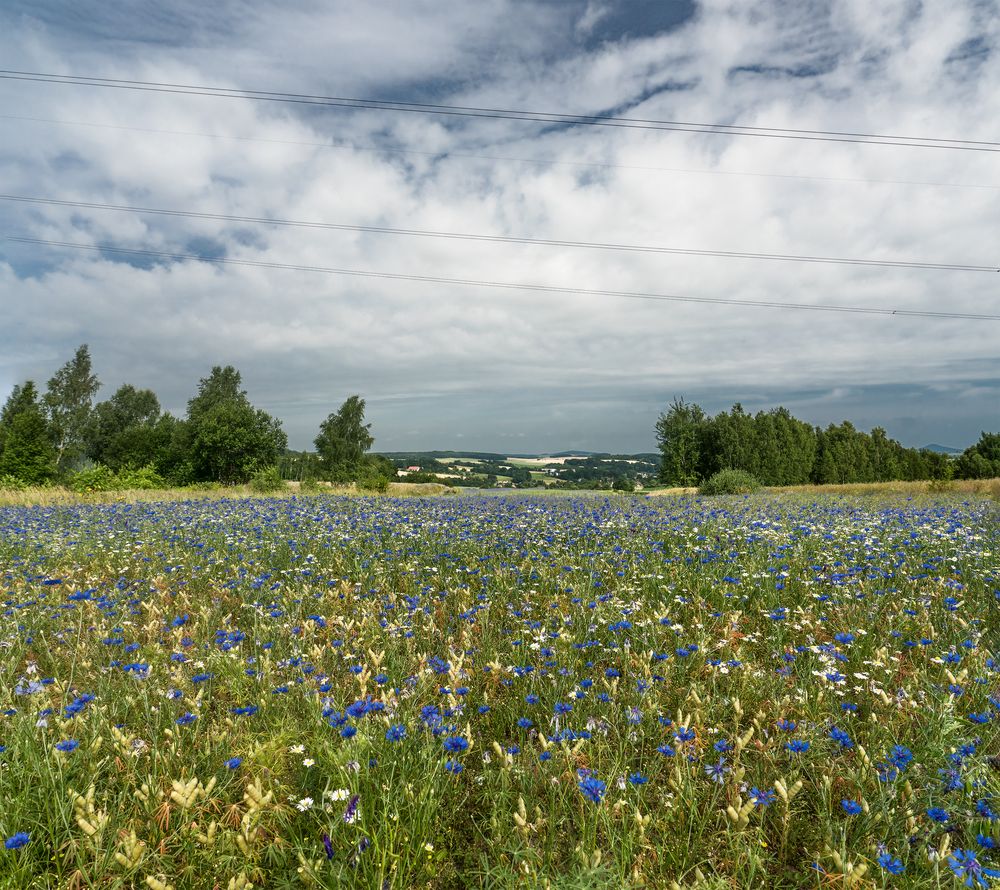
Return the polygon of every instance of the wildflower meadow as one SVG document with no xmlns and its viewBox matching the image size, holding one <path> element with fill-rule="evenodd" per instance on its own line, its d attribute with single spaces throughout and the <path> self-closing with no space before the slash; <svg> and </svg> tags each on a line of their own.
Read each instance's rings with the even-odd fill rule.
<svg viewBox="0 0 1000 890">
<path fill-rule="evenodd" d="M 418 499 L 318 496 L 0 508 L 0 887 L 119 888 L 599 888 L 1000 887 L 1000 520 L 995 503 L 950 495 L 878 498 L 769 494 L 735 498 L 470 496 Z"/>
</svg>

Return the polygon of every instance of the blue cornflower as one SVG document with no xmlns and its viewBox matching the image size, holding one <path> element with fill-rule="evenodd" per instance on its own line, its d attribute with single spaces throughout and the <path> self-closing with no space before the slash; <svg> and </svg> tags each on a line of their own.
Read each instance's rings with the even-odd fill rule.
<svg viewBox="0 0 1000 890">
<path fill-rule="evenodd" d="M 789 742 L 785 743 L 784 747 L 790 752 L 796 754 L 805 752 L 809 750 L 810 744 L 808 741 L 798 739 L 794 739 Z"/>
<path fill-rule="evenodd" d="M 340 734 L 343 738 L 347 739 L 351 738 L 355 736 L 357 732 L 357 728 L 352 725 L 344 725 L 341 730 Z"/>
<path fill-rule="evenodd" d="M 793 732 L 797 727 L 797 722 L 783 719 L 779 719 L 777 722 L 777 728 L 785 732 Z"/>
<path fill-rule="evenodd" d="M 554 707 L 554 714 L 558 716 L 560 715 L 564 715 L 572 711 L 572 705 L 562 702 L 557 702 Z"/>
<path fill-rule="evenodd" d="M 533 725 L 531 720 L 525 717 L 518 718 L 517 724 L 520 728 L 525 729 L 530 729 Z"/>
<path fill-rule="evenodd" d="M 73 752 L 79 745 L 79 741 L 71 739 L 61 741 L 55 745 L 56 750 L 65 753 Z"/>
<path fill-rule="evenodd" d="M 448 759 L 445 764 L 445 769 L 450 772 L 456 775 L 460 773 L 464 768 L 463 764 L 454 760 Z"/>
<path fill-rule="evenodd" d="M 715 751 L 721 754 L 727 753 L 733 750 L 732 745 L 725 739 L 720 739 L 714 743 L 713 747 Z"/>
<path fill-rule="evenodd" d="M 241 765 L 242 761 L 241 757 L 232 757 L 224 762 L 224 764 L 228 769 L 233 770 L 237 769 Z"/>
<path fill-rule="evenodd" d="M 937 823 L 947 823 L 950 817 L 948 813 L 943 808 L 937 807 L 932 807 L 927 810 L 927 816 L 933 821 Z"/>
<path fill-rule="evenodd" d="M 847 799 L 841 799 L 841 806 L 845 813 L 852 816 L 861 813 L 862 809 L 861 804 L 856 801 Z"/>
<path fill-rule="evenodd" d="M 684 743 L 692 741 L 695 739 L 696 735 L 694 731 L 686 727 L 682 727 L 675 732 L 675 736 L 679 742 Z"/>
<path fill-rule="evenodd" d="M 855 744 L 847 732 L 835 726 L 830 729 L 829 735 L 831 739 L 838 742 L 843 748 L 852 748 Z"/>
<path fill-rule="evenodd" d="M 197 716 L 189 712 L 187 712 L 176 719 L 175 723 L 178 725 L 186 725 L 194 722 L 197 718 Z"/>
<path fill-rule="evenodd" d="M 443 744 L 446 751 L 450 753 L 461 753 L 468 749 L 468 741 L 462 736 L 452 736 L 444 739 Z"/>
<path fill-rule="evenodd" d="M 593 776 L 587 776 L 579 781 L 578 786 L 582 794 L 589 800 L 596 804 L 600 803 L 606 789 L 605 783 Z"/>
<path fill-rule="evenodd" d="M 4 843 L 5 849 L 10 850 L 18 849 L 26 845 L 30 840 L 30 835 L 25 832 L 18 832 L 6 839 Z"/>
<path fill-rule="evenodd" d="M 673 757 L 676 753 L 674 748 L 666 744 L 658 746 L 657 750 L 661 755 L 669 757 Z"/>
<path fill-rule="evenodd" d="M 386 731 L 385 738 L 391 742 L 397 742 L 405 738 L 406 734 L 405 726 L 401 725 L 393 725 Z"/>
<path fill-rule="evenodd" d="M 631 784 L 636 785 L 643 785 L 649 782 L 648 777 L 644 776 L 639 773 L 634 773 L 629 775 L 628 780 Z"/>
<path fill-rule="evenodd" d="M 724 757 L 720 757 L 718 762 L 714 764 L 709 764 L 705 765 L 704 770 L 707 776 L 715 783 L 722 784 L 725 779 L 725 774 L 729 772 L 730 768 L 725 765 L 726 762 Z"/>
<path fill-rule="evenodd" d="M 753 804 L 758 807 L 765 807 L 774 802 L 776 795 L 774 791 L 768 790 L 762 790 L 755 786 L 750 789 L 750 798 Z"/>
<path fill-rule="evenodd" d="M 538 704 L 539 699 L 539 695 L 532 693 L 525 696 L 525 702 L 530 705 Z"/>
<path fill-rule="evenodd" d="M 877 861 L 881 868 L 893 875 L 899 875 L 906 869 L 900 859 L 893 857 L 889 852 L 884 852 L 878 856 Z"/>
<path fill-rule="evenodd" d="M 1000 877 L 1000 870 L 985 867 L 978 860 L 974 851 L 958 849 L 949 857 L 949 864 L 954 874 L 959 878 L 964 878 L 964 885 L 969 888 L 978 886 L 986 888 L 990 886 L 986 878 Z"/>
</svg>

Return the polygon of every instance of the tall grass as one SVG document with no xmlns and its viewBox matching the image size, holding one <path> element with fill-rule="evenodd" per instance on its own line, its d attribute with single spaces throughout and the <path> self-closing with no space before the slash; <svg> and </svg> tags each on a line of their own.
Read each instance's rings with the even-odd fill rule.
<svg viewBox="0 0 1000 890">
<path fill-rule="evenodd" d="M 131 501 L 0 508 L 0 558 L 6 589 L 0 623 L 0 835 L 0 886 L 93 888 L 398 887 L 704 888 L 951 887 L 970 854 L 981 867 L 997 868 L 1000 732 L 1000 523 L 994 504 L 968 496 L 829 497 L 812 493 L 730 499 L 293 497 L 238 499 L 219 492 L 154 501 L 144 492 Z"/>
</svg>

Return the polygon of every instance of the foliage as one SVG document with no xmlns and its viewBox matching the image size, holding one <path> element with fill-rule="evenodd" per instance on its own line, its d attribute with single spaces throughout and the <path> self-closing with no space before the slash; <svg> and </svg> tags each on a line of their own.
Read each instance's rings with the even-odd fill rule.
<svg viewBox="0 0 1000 890">
<path fill-rule="evenodd" d="M 875 428 L 869 434 L 858 430 L 848 421 L 819 430 L 793 416 L 783 407 L 751 415 L 738 403 L 730 410 L 708 418 L 700 407 L 676 398 L 669 411 L 660 417 L 656 427 L 661 454 L 660 480 L 672 485 L 689 485 L 707 479 L 723 468 L 740 469 L 756 477 L 763 485 L 840 484 L 909 480 L 948 479 L 952 473 L 949 457 L 926 450 L 909 449 L 888 437 L 884 429 Z"/>
<path fill-rule="evenodd" d="M 33 381 L 29 381 L 13 390 L 0 413 L 0 476 L 12 476 L 27 485 L 40 485 L 52 478 L 55 470 L 55 455 L 50 439 L 50 432 Z"/>
<path fill-rule="evenodd" d="M 990 433 L 982 432 L 979 441 L 964 452 L 957 460 L 955 470 L 955 477 L 965 479 L 986 479 L 1000 477 L 1000 433 Z"/>
<path fill-rule="evenodd" d="M 120 489 L 125 490 L 152 490 L 165 488 L 167 484 L 163 477 L 159 474 L 154 465 L 148 465 L 136 468 L 126 467 L 117 471 L 117 477 Z"/>
<path fill-rule="evenodd" d="M 68 487 L 79 493 L 116 491 L 121 489 L 120 480 L 113 470 L 103 465 L 98 464 L 76 472 L 68 479 Z"/>
<path fill-rule="evenodd" d="M 198 393 L 188 404 L 187 424 L 181 430 L 187 445 L 187 457 L 195 482 L 216 481 L 226 484 L 246 483 L 259 469 L 275 465 L 287 446 L 287 439 L 278 420 L 251 405 L 245 392 L 240 389 L 241 375 L 231 366 L 215 366 L 209 377 L 200 380 Z"/>
<path fill-rule="evenodd" d="M 284 490 L 286 485 L 276 465 L 256 471 L 249 481 L 249 487 L 254 491 L 262 493 L 269 493 Z"/>
<path fill-rule="evenodd" d="M 0 509 L 0 553 L 11 603 L 0 615 L 1 874 L 4 887 L 209 887 L 566 888 L 942 888 L 962 885 L 959 870 L 997 868 L 999 772 L 995 767 L 1000 709 L 996 587 L 1000 533 L 995 506 L 965 496 L 884 500 L 810 495 L 728 501 L 583 497 L 299 498 Z"/>
<path fill-rule="evenodd" d="M 0 490 L 7 491 L 22 491 L 28 488 L 28 484 L 16 476 L 9 474 L 0 475 Z"/>
<path fill-rule="evenodd" d="M 343 403 L 338 411 L 329 415 L 322 423 L 318 434 L 314 442 L 324 476 L 334 482 L 350 482 L 357 474 L 364 455 L 375 441 L 370 432 L 371 424 L 364 424 L 365 400 L 354 394 Z"/>
<path fill-rule="evenodd" d="M 126 383 L 116 391 L 111 398 L 95 405 L 86 430 L 86 454 L 92 461 L 103 464 L 116 471 L 127 466 L 145 466 L 154 462 L 166 443 L 165 428 L 157 425 L 161 415 L 159 401 L 152 391 L 138 389 Z"/>
<path fill-rule="evenodd" d="M 92 373 L 91 360 L 87 344 L 82 344 L 76 351 L 74 357 L 61 367 L 48 382 L 47 389 L 42 401 L 46 412 L 55 452 L 56 469 L 60 472 L 72 467 L 85 452 L 86 434 L 90 422 L 93 399 L 101 385 L 96 375 Z"/>
<path fill-rule="evenodd" d="M 682 486 L 692 486 L 697 484 L 702 461 L 701 454 L 702 444 L 705 438 L 706 417 L 700 406 L 687 403 L 682 399 L 675 398 L 668 411 L 659 417 L 656 427 L 657 440 L 662 456 L 659 479 L 667 485 Z"/>
<path fill-rule="evenodd" d="M 737 495 L 750 494 L 760 489 L 760 483 L 755 477 L 743 470 L 727 468 L 715 473 L 699 487 L 698 493 L 705 496 L 724 495 Z"/>
</svg>

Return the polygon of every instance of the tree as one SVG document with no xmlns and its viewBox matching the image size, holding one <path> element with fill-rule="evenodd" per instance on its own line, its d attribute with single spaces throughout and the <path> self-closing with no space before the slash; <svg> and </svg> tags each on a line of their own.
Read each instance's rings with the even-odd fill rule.
<svg viewBox="0 0 1000 890">
<path fill-rule="evenodd" d="M 96 405 L 86 432 L 86 453 L 89 458 L 116 471 L 126 467 L 138 468 L 153 463 L 163 443 L 157 433 L 157 423 L 160 417 L 160 403 L 152 390 L 139 390 L 127 383 L 118 389 L 111 398 Z"/>
<path fill-rule="evenodd" d="M 177 431 L 186 439 L 188 460 L 194 481 L 214 481 L 230 484 L 245 483 L 257 471 L 276 465 L 287 446 L 287 438 L 278 420 L 251 405 L 244 390 L 240 389 L 241 375 L 233 366 L 215 366 L 208 378 L 200 380 L 198 392 L 188 403 L 187 423 Z"/>
<path fill-rule="evenodd" d="M 83 454 L 87 427 L 90 419 L 93 399 L 101 385 L 96 375 L 92 373 L 91 360 L 87 344 L 82 344 L 76 351 L 75 355 L 48 381 L 47 390 L 42 401 L 47 414 L 55 452 L 56 467 L 60 472 L 73 465 Z"/>
<path fill-rule="evenodd" d="M 349 481 L 357 472 L 365 453 L 375 442 L 369 431 L 372 424 L 364 424 L 365 400 L 353 394 L 345 401 L 337 412 L 330 415 L 321 423 L 319 433 L 314 441 L 324 475 L 332 481 Z"/>
<path fill-rule="evenodd" d="M 660 415 L 656 425 L 657 440 L 661 455 L 660 478 L 666 485 L 691 486 L 698 484 L 700 476 L 699 470 L 702 458 L 702 441 L 706 419 L 701 407 L 675 397 L 668 411 Z"/>
<path fill-rule="evenodd" d="M 24 385 L 15 387 L 0 413 L 0 476 L 10 475 L 29 485 L 41 484 L 51 478 L 54 470 L 54 453 L 50 438 L 50 432 L 33 381 L 27 381 Z"/>
</svg>

